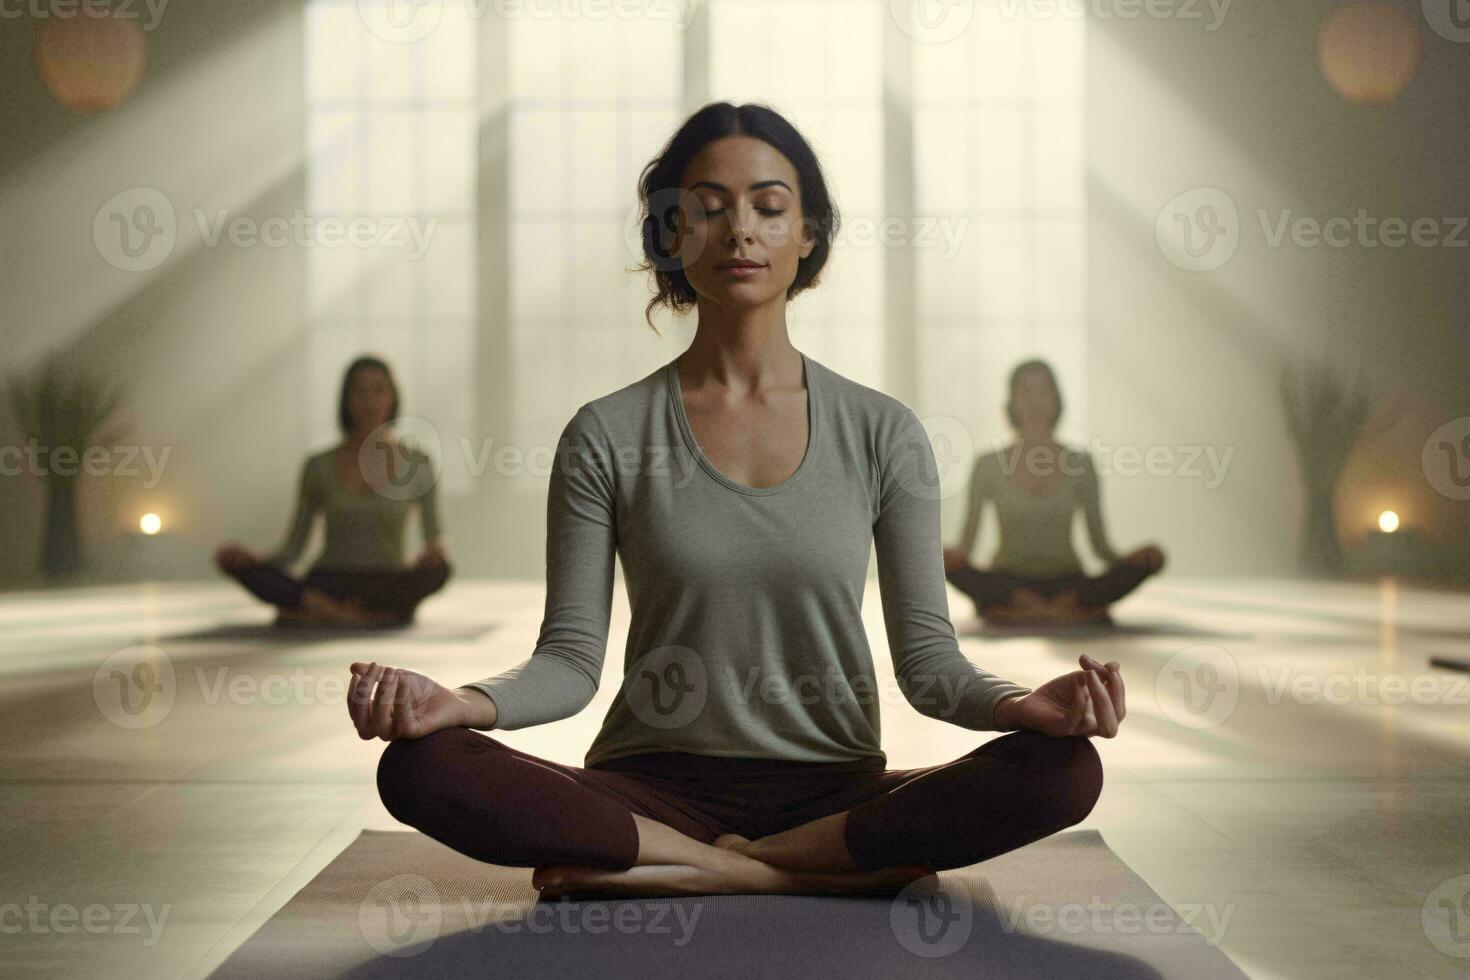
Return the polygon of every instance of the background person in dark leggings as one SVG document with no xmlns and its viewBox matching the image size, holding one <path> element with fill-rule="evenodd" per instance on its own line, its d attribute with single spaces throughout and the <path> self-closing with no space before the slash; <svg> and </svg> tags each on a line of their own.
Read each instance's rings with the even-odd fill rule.
<svg viewBox="0 0 1470 980">
<path fill-rule="evenodd" d="M 294 519 L 286 542 L 277 551 L 262 559 L 234 541 L 221 546 L 215 556 L 217 567 L 263 601 L 279 608 L 278 624 L 321 622 L 357 625 L 408 625 L 422 600 L 444 586 L 452 572 L 441 539 L 433 460 L 397 440 L 389 424 L 399 416 L 399 391 L 388 365 L 379 358 L 364 355 L 353 362 L 344 374 L 337 416 L 344 438 L 341 444 L 309 457 L 302 469 Z M 325 519 L 325 548 L 303 581 L 285 571 L 300 557 L 318 514 Z M 426 548 L 413 565 L 404 564 L 403 539 L 409 514 L 418 509 Z"/>
<path fill-rule="evenodd" d="M 971 473 L 967 514 L 959 546 L 943 549 L 946 578 L 971 599 L 980 618 L 997 623 L 1052 624 L 1112 621 L 1108 608 L 1164 567 L 1164 553 L 1152 544 L 1120 557 L 1109 544 L 1102 517 L 1098 476 L 1089 453 L 1062 445 L 1054 438 L 1063 405 L 1055 375 L 1048 363 L 1035 358 L 1018 364 L 1011 373 L 1006 413 L 1017 437 L 1010 446 L 978 457 Z M 990 568 L 978 568 L 968 561 L 976 543 L 983 509 L 988 500 L 994 507 L 1001 537 Z M 1085 574 L 1071 542 L 1074 514 L 1083 511 L 1092 548 L 1109 567 L 1099 576 Z"/>
<path fill-rule="evenodd" d="M 581 405 L 561 434 L 548 483 L 545 611 L 531 656 L 496 676 L 451 689 L 414 670 L 353 663 L 347 711 L 360 738 L 387 741 L 377 769 L 380 798 L 397 818 L 476 859 L 528 867 L 541 894 L 891 893 L 940 869 L 970 864 L 1055 832 L 1084 818 L 1098 798 L 1104 773 L 1091 736 L 1114 738 L 1126 713 L 1121 667 L 1090 659 L 1032 690 L 985 671 L 962 653 L 949 618 L 941 555 L 937 462 L 923 423 L 903 402 L 840 374 L 790 345 L 785 301 L 816 281 L 837 229 L 822 172 L 808 143 L 778 114 L 764 106 L 715 103 L 688 119 L 640 179 L 645 254 L 652 260 L 667 244 L 677 263 L 657 263 L 658 298 L 698 308 L 695 338 L 682 354 L 632 383 Z M 861 613 L 874 551 L 887 647 L 907 707 L 974 732 L 1006 732 L 960 758 L 922 769 L 888 770 L 881 744 L 881 694 Z M 604 672 L 617 564 L 621 564 L 631 611 L 618 690 L 581 766 L 562 765 L 512 748 L 484 731 L 521 729 L 573 716 L 591 703 Z"/>
</svg>

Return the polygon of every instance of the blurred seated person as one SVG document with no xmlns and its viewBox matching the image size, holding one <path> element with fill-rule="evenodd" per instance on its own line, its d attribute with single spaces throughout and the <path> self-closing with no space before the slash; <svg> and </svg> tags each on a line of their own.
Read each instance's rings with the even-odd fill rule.
<svg viewBox="0 0 1470 980">
<path fill-rule="evenodd" d="M 317 623 L 370 626 L 403 626 L 412 623 L 419 602 L 443 587 L 452 572 L 442 542 L 437 503 L 436 478 L 430 458 L 397 440 L 389 424 L 398 417 L 399 389 L 387 364 L 378 357 L 364 356 L 353 361 L 343 378 L 337 416 L 344 438 L 338 445 L 307 457 L 301 472 L 296 510 L 286 542 L 272 554 L 259 557 L 237 542 L 224 543 L 214 554 L 217 567 L 263 601 L 278 608 L 277 625 Z M 306 545 L 314 519 L 320 513 L 325 521 L 325 548 L 303 580 L 289 573 Z M 411 510 L 419 513 L 425 549 L 411 565 L 404 560 L 404 534 Z"/>
<path fill-rule="evenodd" d="M 1051 366 L 1041 359 L 1019 363 L 1011 374 L 1006 412 L 1017 437 L 1009 447 L 979 456 L 972 469 L 967 516 L 959 547 L 944 547 L 945 578 L 968 596 L 982 619 L 995 624 L 1054 625 L 1113 622 L 1108 608 L 1163 568 L 1165 559 L 1160 547 L 1147 545 L 1120 557 L 1109 544 L 1101 515 L 1098 478 L 1089 453 L 1057 443 L 1054 433 L 1062 411 L 1062 398 Z M 988 570 L 970 564 L 985 501 L 994 503 L 1000 534 L 999 546 Z M 1089 576 L 1084 571 L 1070 540 L 1075 511 L 1083 509 L 1092 549 L 1108 567 L 1101 575 Z"/>
</svg>

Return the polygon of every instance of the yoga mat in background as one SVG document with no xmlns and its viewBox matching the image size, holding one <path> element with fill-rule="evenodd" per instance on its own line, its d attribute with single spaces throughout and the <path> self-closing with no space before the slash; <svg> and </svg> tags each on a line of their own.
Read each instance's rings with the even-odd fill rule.
<svg viewBox="0 0 1470 980">
<path fill-rule="evenodd" d="M 476 640 L 497 629 L 497 623 L 492 621 L 435 620 L 431 621 L 417 621 L 407 626 L 393 627 L 334 626 L 329 624 L 293 624 L 279 627 L 270 622 L 228 622 L 197 631 L 169 635 L 142 642 L 258 642 L 270 645 L 289 645 L 347 640 L 372 642 L 388 640 L 397 642 L 431 640 L 460 641 Z"/>
<path fill-rule="evenodd" d="M 1228 909 L 1207 910 L 1188 924 L 1111 851 L 1097 831 L 1068 831 L 968 868 L 942 871 L 937 895 L 857 898 L 751 895 L 538 902 L 528 869 L 481 864 L 415 832 L 364 832 L 213 973 L 210 980 L 242 980 L 339 977 L 591 977 L 606 980 L 658 977 L 740 978 L 906 977 L 1003 978 L 1171 978 L 1239 980 L 1245 976 L 1211 941 L 1228 921 Z"/>
</svg>

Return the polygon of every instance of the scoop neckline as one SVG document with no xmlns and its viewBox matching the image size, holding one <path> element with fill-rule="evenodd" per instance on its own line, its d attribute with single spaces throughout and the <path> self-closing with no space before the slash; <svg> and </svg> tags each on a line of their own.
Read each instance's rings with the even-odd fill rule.
<svg viewBox="0 0 1470 980">
<path fill-rule="evenodd" d="M 819 400 L 817 396 L 817 372 L 813 370 L 813 362 L 804 352 L 798 351 L 802 356 L 804 381 L 807 399 L 808 435 L 806 450 L 802 459 L 795 471 L 780 483 L 768 487 L 756 488 L 734 481 L 718 470 L 700 447 L 694 435 L 684 405 L 677 356 L 666 365 L 666 377 L 670 397 L 681 434 L 686 446 L 705 471 L 716 481 L 730 489 L 750 496 L 766 496 L 783 492 L 798 482 L 810 467 L 816 455 L 820 423 Z"/>
</svg>

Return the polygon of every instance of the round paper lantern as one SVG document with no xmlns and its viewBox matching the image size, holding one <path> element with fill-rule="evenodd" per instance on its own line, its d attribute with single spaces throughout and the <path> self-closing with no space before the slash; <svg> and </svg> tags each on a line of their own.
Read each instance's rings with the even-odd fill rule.
<svg viewBox="0 0 1470 980">
<path fill-rule="evenodd" d="M 38 76 L 50 94 L 64 107 L 82 113 L 91 113 L 117 106 L 133 91 L 141 77 L 146 61 L 146 37 L 137 19 L 113 15 L 93 16 L 80 12 L 69 18 L 52 17 L 41 21 L 36 34 L 35 57 Z"/>
<path fill-rule="evenodd" d="M 1321 69 L 1326 79 L 1343 98 L 1355 105 L 1384 106 L 1396 100 L 1417 72 L 1421 55 L 1421 41 L 1417 25 L 1396 6 L 1378 2 L 1359 2 L 1338 8 L 1323 23 L 1319 37 L 1319 54 Z"/>
</svg>

